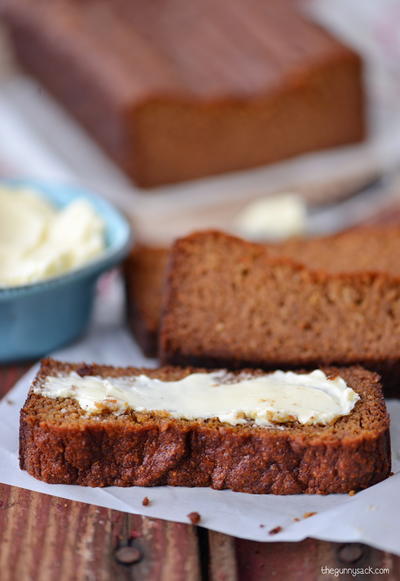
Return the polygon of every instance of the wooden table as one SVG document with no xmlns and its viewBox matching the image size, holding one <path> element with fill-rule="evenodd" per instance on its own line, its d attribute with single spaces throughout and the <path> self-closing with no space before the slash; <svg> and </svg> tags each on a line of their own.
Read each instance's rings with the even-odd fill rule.
<svg viewBox="0 0 400 581">
<path fill-rule="evenodd" d="M 280 581 L 328 579 L 338 578 L 321 572 L 321 567 L 338 568 L 355 567 L 389 568 L 389 574 L 361 576 L 365 579 L 400 580 L 400 558 L 360 544 L 343 544 L 323 542 L 309 539 L 299 543 L 262 543 L 243 540 L 190 525 L 163 521 L 62 499 L 0 484 L 0 581 L 80 581 L 133 580 L 194 581 L 205 579 L 216 581 L 276 579 Z M 7 392 L 29 366 L 0 367 L 0 396 L 6 397 Z M 355 579 L 349 573 L 339 579 Z"/>
</svg>

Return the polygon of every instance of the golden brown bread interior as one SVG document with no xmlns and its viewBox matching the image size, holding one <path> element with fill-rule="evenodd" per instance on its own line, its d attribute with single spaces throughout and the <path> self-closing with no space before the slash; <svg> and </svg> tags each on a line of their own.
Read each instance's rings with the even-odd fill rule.
<svg viewBox="0 0 400 581">
<path fill-rule="evenodd" d="M 357 363 L 384 373 L 384 390 L 397 394 L 400 365 L 400 269 L 398 258 L 400 247 L 400 229 L 371 227 L 320 239 L 293 241 L 274 246 L 254 244 L 217 231 L 200 232 L 178 240 L 174 245 L 171 253 L 160 342 L 162 363 L 185 365 L 278 368 L 316 367 L 323 364 L 345 365 Z"/>
<path fill-rule="evenodd" d="M 202 421 L 177 420 L 159 413 L 138 413 L 132 411 L 119 415 L 108 412 L 88 417 L 73 399 L 51 399 L 31 391 L 21 413 L 20 440 L 20 465 L 33 476 L 50 483 L 78 484 L 90 486 L 154 486 L 167 484 L 177 486 L 210 486 L 216 489 L 230 489 L 243 492 L 285 494 L 347 492 L 367 487 L 384 479 L 390 472 L 389 422 L 378 376 L 359 367 L 342 369 L 325 369 L 327 374 L 339 374 L 361 397 L 350 415 L 339 418 L 332 426 L 305 426 L 295 423 L 282 428 L 265 428 L 252 425 L 234 426 L 214 420 Z M 32 386 L 40 386 L 47 376 L 67 373 L 73 369 L 82 375 L 94 375 L 106 377 L 144 374 L 167 381 L 180 378 L 196 370 L 167 367 L 156 369 L 118 368 L 96 365 L 62 363 L 52 360 L 45 360 Z"/>
</svg>

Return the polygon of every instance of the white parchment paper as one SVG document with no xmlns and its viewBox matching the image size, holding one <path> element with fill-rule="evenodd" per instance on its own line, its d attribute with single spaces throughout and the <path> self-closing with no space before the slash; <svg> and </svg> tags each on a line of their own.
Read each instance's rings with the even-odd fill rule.
<svg viewBox="0 0 400 581">
<path fill-rule="evenodd" d="M 18 468 L 18 435 L 19 411 L 25 400 L 30 383 L 37 370 L 35 365 L 0 402 L 0 482 L 60 497 L 133 513 L 180 522 L 189 522 L 187 515 L 194 510 L 200 513 L 202 526 L 231 535 L 258 541 L 298 541 L 308 537 L 340 542 L 359 541 L 400 555 L 400 400 L 388 401 L 392 424 L 393 475 L 385 481 L 353 496 L 343 495 L 300 495 L 290 496 L 254 495 L 207 489 L 162 487 L 147 488 L 137 487 L 126 488 L 110 487 L 101 489 L 62 485 L 51 485 L 38 481 Z M 144 358 L 123 325 L 121 286 L 114 274 L 102 281 L 92 328 L 86 336 L 75 344 L 55 354 L 58 358 L 73 361 L 93 361 L 116 365 L 156 365 L 156 361 Z M 152 503 L 145 508 L 141 501 L 147 495 Z M 283 530 L 273 536 L 268 531 L 278 526 Z M 318 513 L 310 518 L 302 518 L 308 512 Z"/>
</svg>

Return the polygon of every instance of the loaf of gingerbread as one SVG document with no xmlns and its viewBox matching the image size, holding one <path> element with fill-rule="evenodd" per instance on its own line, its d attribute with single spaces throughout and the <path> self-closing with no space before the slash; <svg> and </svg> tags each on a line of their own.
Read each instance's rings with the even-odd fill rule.
<svg viewBox="0 0 400 581">
<path fill-rule="evenodd" d="M 164 485 L 214 488 L 261 494 L 343 493 L 366 488 L 386 478 L 390 472 L 389 420 L 378 376 L 361 368 L 314 370 L 313 374 L 277 372 L 270 374 L 254 370 L 242 370 L 237 373 L 221 370 L 211 372 L 203 369 L 167 367 L 156 369 L 120 368 L 91 364 L 71 364 L 45 359 L 21 411 L 20 434 L 20 467 L 36 478 L 54 484 L 77 484 L 87 486 L 157 486 Z M 248 400 L 248 392 L 263 393 L 265 397 Z"/>
<path fill-rule="evenodd" d="M 119 166 L 141 186 L 147 187 L 263 165 L 303 153 L 361 141 L 364 135 L 364 106 L 361 59 L 354 51 L 303 15 L 295 0 L 252 0 L 244 3 L 221 0 L 210 2 L 165 0 L 161 3 L 124 0 L 79 2 L 72 0 L 2 0 L 3 15 L 9 27 L 17 56 L 24 67 L 39 79 L 88 130 Z"/>
</svg>

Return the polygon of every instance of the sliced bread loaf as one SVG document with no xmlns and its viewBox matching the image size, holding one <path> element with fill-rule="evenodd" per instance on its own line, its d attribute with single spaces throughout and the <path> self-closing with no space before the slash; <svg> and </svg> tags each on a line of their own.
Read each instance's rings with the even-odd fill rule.
<svg viewBox="0 0 400 581">
<path fill-rule="evenodd" d="M 200 420 L 176 419 L 165 413 L 129 409 L 118 414 L 108 409 L 99 408 L 99 413 L 88 415 L 74 398 L 53 399 L 42 393 L 47 378 L 67 375 L 73 372 L 85 377 L 118 378 L 143 374 L 166 381 L 178 380 L 198 370 L 167 367 L 158 369 L 116 368 L 97 365 L 70 364 L 44 360 L 21 412 L 20 439 L 20 465 L 33 476 L 49 483 L 77 484 L 89 486 L 151 486 L 160 485 L 189 486 L 210 486 L 216 489 L 230 489 L 243 492 L 284 494 L 345 492 L 365 488 L 384 479 L 390 472 L 389 422 L 378 376 L 359 367 L 325 370 L 327 375 L 339 375 L 360 397 L 350 413 L 342 416 L 329 425 L 303 425 L 296 422 L 274 427 L 261 427 L 250 423 L 234 426 L 216 419 Z M 265 373 L 253 370 L 246 372 L 249 377 Z"/>
<path fill-rule="evenodd" d="M 180 365 L 277 368 L 317 367 L 323 364 L 345 365 L 357 363 L 383 373 L 385 390 L 398 392 L 398 380 L 400 369 L 400 267 L 398 261 L 400 246 L 400 228 L 364 228 L 336 236 L 320 239 L 293 241 L 277 245 L 259 245 L 216 231 L 199 232 L 178 240 L 174 245 L 171 254 L 160 341 L 162 362 Z"/>
</svg>

